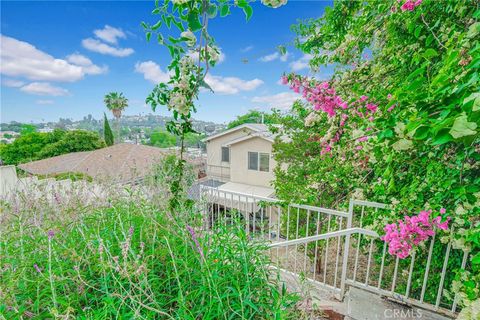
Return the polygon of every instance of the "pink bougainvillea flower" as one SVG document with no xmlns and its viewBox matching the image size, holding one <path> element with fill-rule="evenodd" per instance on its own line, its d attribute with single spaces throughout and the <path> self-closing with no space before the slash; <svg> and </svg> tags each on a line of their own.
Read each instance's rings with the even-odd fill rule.
<svg viewBox="0 0 480 320">
<path fill-rule="evenodd" d="M 395 104 L 393 105 L 386 110 L 389 112 L 390 112 L 397 106 Z"/>
<path fill-rule="evenodd" d="M 358 142 L 362 142 L 367 141 L 369 137 L 367 136 L 363 136 L 357 139 Z"/>
<path fill-rule="evenodd" d="M 422 0 L 412 1 L 414 0 L 408 0 L 401 6 L 401 10 L 404 11 L 412 11 L 418 6 L 422 3 Z"/>
<path fill-rule="evenodd" d="M 446 213 L 446 209 L 445 208 L 441 208 L 440 210 L 440 214 L 445 214 Z"/>
<path fill-rule="evenodd" d="M 392 99 L 392 95 L 390 94 L 388 94 L 387 97 L 387 99 L 391 100 Z"/>
<path fill-rule="evenodd" d="M 370 112 L 375 113 L 377 111 L 378 107 L 376 104 L 368 103 L 366 106 L 367 110 L 372 111 Z"/>
<path fill-rule="evenodd" d="M 389 247 L 388 252 L 392 255 L 396 256 L 401 259 L 408 257 L 414 247 L 427 240 L 435 235 L 435 228 L 443 230 L 447 230 L 450 219 L 449 217 L 443 222 L 441 222 L 441 216 L 431 219 L 430 216 L 432 212 L 431 210 L 423 210 L 418 215 L 410 217 L 405 216 L 403 220 L 400 220 L 396 223 L 388 224 L 384 227 L 385 235 L 381 239 L 387 243 Z M 446 213 L 442 209 L 441 212 Z"/>
<path fill-rule="evenodd" d="M 367 100 L 369 98 L 367 96 L 363 95 L 360 97 L 360 101 L 363 102 Z"/>
</svg>

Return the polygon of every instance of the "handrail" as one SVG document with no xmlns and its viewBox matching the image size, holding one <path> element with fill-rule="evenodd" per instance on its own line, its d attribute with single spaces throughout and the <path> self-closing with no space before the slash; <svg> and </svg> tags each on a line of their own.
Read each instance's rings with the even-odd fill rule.
<svg viewBox="0 0 480 320">
<path fill-rule="evenodd" d="M 309 242 L 328 239 L 346 235 L 357 234 L 361 234 L 378 238 L 379 236 L 377 233 L 371 230 L 356 227 L 354 228 L 344 229 L 342 230 L 326 233 L 313 236 L 305 237 L 297 239 L 280 242 L 271 243 L 268 247 L 270 248 L 281 247 L 298 244 L 304 244 Z"/>
<path fill-rule="evenodd" d="M 362 200 L 358 200 L 352 199 L 350 200 L 353 205 L 365 206 L 377 208 L 384 209 L 388 208 L 387 207 L 387 205 L 383 203 L 374 202 Z"/>
<path fill-rule="evenodd" d="M 226 193 L 238 196 L 241 196 L 250 198 L 261 201 L 264 201 L 276 203 L 284 203 L 281 200 L 269 197 L 265 197 L 252 194 L 245 193 L 236 191 L 222 190 L 217 187 L 213 187 L 204 185 L 201 185 L 201 189 L 205 189 L 213 192 L 214 197 L 217 194 L 222 193 L 226 194 Z M 232 200 L 237 201 L 235 198 Z"/>
</svg>

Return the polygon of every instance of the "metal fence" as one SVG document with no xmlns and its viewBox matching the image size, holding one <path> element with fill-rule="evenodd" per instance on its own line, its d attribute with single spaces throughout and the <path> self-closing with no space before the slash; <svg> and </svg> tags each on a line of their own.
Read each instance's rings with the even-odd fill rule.
<svg viewBox="0 0 480 320">
<path fill-rule="evenodd" d="M 417 248 L 411 257 L 404 259 L 395 258 L 388 254 L 386 245 L 376 232 L 368 229 L 376 216 L 373 211 L 388 210 L 385 204 L 351 199 L 348 212 L 311 206 L 285 203 L 277 199 L 220 190 L 216 188 L 202 186 L 201 190 L 206 228 L 210 228 L 219 223 L 229 223 L 235 219 L 245 225 L 245 230 L 253 238 L 259 238 L 270 242 L 269 251 L 273 264 L 280 269 L 320 286 L 330 290 L 342 298 L 348 286 L 358 287 L 380 295 L 389 297 L 400 302 L 434 311 L 453 317 L 458 310 L 458 297 L 451 293 L 454 270 L 466 269 L 469 252 L 453 249 L 451 243 L 443 244 L 438 236 L 434 236 L 425 246 Z"/>
</svg>

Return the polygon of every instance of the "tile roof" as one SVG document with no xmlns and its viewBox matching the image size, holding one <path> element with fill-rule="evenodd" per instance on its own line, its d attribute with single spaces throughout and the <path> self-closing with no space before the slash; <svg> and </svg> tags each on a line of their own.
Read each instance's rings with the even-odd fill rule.
<svg viewBox="0 0 480 320">
<path fill-rule="evenodd" d="M 117 182 L 125 182 L 137 179 L 145 176 L 154 164 L 158 162 L 168 152 L 159 148 L 150 146 L 121 143 L 112 146 L 92 151 L 70 153 L 54 157 L 18 165 L 19 168 L 31 174 L 50 175 L 69 172 L 78 172 L 83 173 L 96 179 L 112 179 Z"/>
</svg>

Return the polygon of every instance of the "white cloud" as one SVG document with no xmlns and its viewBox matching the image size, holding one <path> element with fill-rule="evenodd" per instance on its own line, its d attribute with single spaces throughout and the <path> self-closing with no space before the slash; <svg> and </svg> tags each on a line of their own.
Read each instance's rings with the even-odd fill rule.
<svg viewBox="0 0 480 320">
<path fill-rule="evenodd" d="M 270 62 L 278 59 L 283 62 L 287 61 L 290 54 L 288 53 L 286 53 L 282 55 L 278 52 L 274 52 L 274 53 L 261 57 L 259 60 L 263 62 Z"/>
<path fill-rule="evenodd" d="M 229 95 L 238 93 L 242 91 L 250 91 L 255 89 L 264 83 L 261 79 L 245 80 L 235 77 L 224 77 L 207 74 L 205 78 L 206 83 L 210 86 L 215 93 Z M 169 73 L 163 71 L 158 64 L 152 61 L 147 61 L 143 62 L 137 62 L 135 66 L 135 72 L 142 73 L 145 79 L 155 84 L 162 82 L 167 82 L 170 78 Z"/>
<path fill-rule="evenodd" d="M 68 95 L 69 94 L 68 90 L 65 89 L 60 87 L 53 86 L 49 83 L 43 82 L 34 82 L 27 85 L 21 87 L 20 90 L 29 94 L 38 95 L 62 96 Z"/>
<path fill-rule="evenodd" d="M 5 36 L 1 35 L 1 54 L 0 73 L 10 76 L 23 77 L 31 80 L 69 82 L 77 81 L 83 78 L 87 74 L 98 74 L 100 70 L 104 70 L 105 67 L 101 68 L 93 64 L 89 59 L 84 57 L 89 63 L 89 67 L 75 64 L 63 59 L 58 59 L 38 49 L 29 43 Z"/>
<path fill-rule="evenodd" d="M 92 63 L 92 61 L 88 58 L 80 54 L 76 53 L 75 53 L 68 56 L 67 57 L 67 61 L 73 64 L 81 67 L 85 74 L 89 74 L 93 75 L 106 73 L 108 71 L 108 67 L 104 65 L 104 66 L 100 67 Z"/>
<path fill-rule="evenodd" d="M 135 72 L 143 74 L 145 79 L 155 84 L 162 82 L 168 82 L 170 79 L 170 75 L 166 72 L 162 71 L 159 65 L 152 61 L 146 61 L 144 62 L 137 62 L 135 65 Z"/>
<path fill-rule="evenodd" d="M 131 48 L 119 48 L 113 47 L 96 39 L 88 38 L 87 39 L 83 39 L 82 42 L 83 47 L 91 51 L 96 52 L 103 54 L 110 55 L 118 57 L 125 57 L 130 55 L 134 53 L 134 50 Z"/>
<path fill-rule="evenodd" d="M 84 73 L 81 67 L 73 65 L 62 59 L 56 59 L 50 55 L 39 50 L 27 42 L 17 40 L 13 38 L 1 35 L 1 73 L 10 76 L 19 76 L 34 80 L 61 81 L 68 81 L 66 82 L 76 81 L 84 77 Z"/>
<path fill-rule="evenodd" d="M 215 93 L 228 95 L 233 94 L 239 93 L 241 91 L 250 91 L 255 89 L 264 83 L 261 79 L 243 80 L 239 78 L 235 77 L 228 77 L 216 76 L 207 74 L 205 78 L 205 82 L 210 86 Z"/>
<path fill-rule="evenodd" d="M 309 61 L 314 57 L 310 54 L 304 54 L 300 59 L 293 61 L 289 64 L 293 72 L 294 71 L 299 71 L 303 69 L 309 68 Z"/>
<path fill-rule="evenodd" d="M 106 26 L 102 29 L 100 29 L 94 30 L 94 34 L 100 39 L 106 42 L 113 44 L 117 44 L 118 40 L 118 38 L 126 38 L 126 36 L 124 32 L 120 29 L 112 27 L 108 25 L 104 25 Z"/>
<path fill-rule="evenodd" d="M 54 101 L 52 100 L 37 100 L 36 103 L 40 105 L 49 105 L 54 104 Z"/>
<path fill-rule="evenodd" d="M 251 101 L 258 104 L 262 104 L 267 106 L 270 108 L 280 108 L 285 109 L 290 108 L 295 101 L 302 98 L 301 96 L 295 93 L 291 92 L 283 92 L 278 94 L 266 96 L 257 96 L 253 97 Z"/>
<path fill-rule="evenodd" d="M 251 45 L 246 47 L 245 47 L 241 49 L 241 53 L 242 51 L 243 53 L 251 51 L 254 47 Z"/>
<path fill-rule="evenodd" d="M 26 83 L 24 82 L 19 80 L 11 79 L 2 79 L 2 84 L 3 86 L 17 88 L 22 86 Z"/>
</svg>

